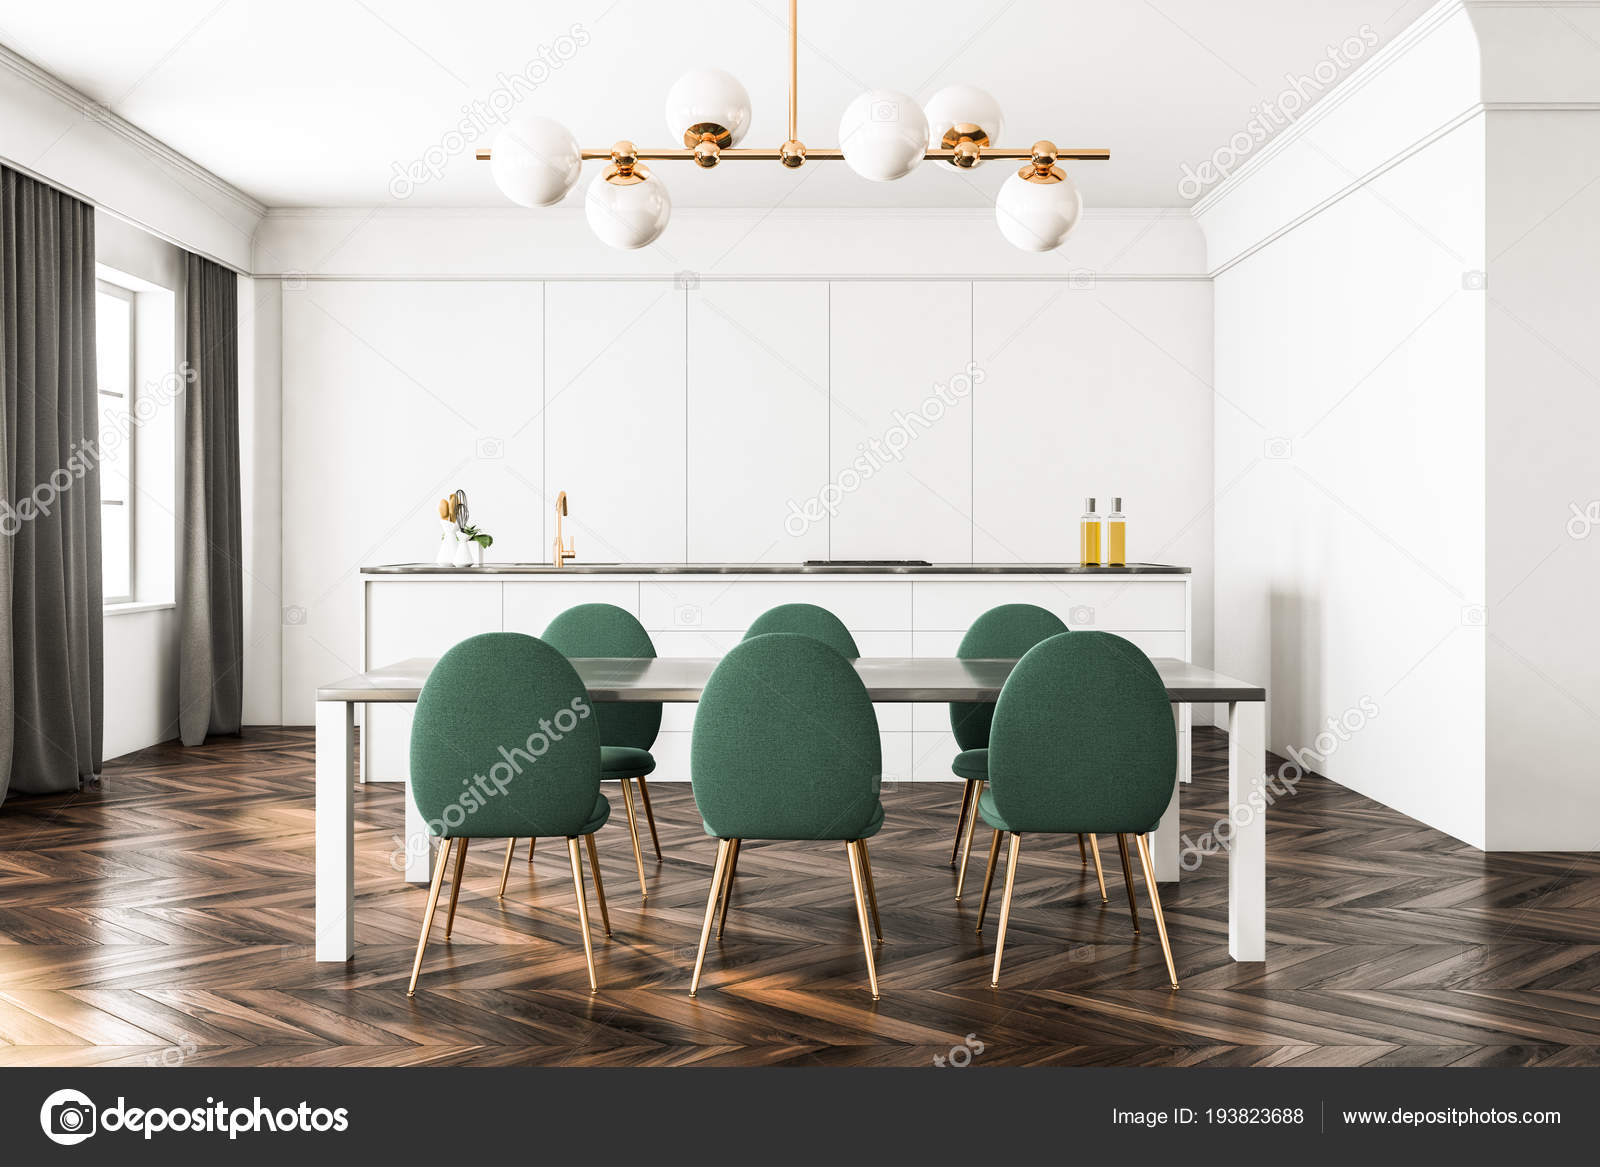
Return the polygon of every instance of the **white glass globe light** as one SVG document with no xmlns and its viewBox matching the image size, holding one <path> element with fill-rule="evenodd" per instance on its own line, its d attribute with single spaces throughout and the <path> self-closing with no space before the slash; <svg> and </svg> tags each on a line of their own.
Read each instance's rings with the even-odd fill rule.
<svg viewBox="0 0 1600 1167">
<path fill-rule="evenodd" d="M 668 91 L 665 108 L 667 127 L 674 143 L 680 142 L 691 148 L 705 130 L 690 133 L 696 127 L 721 126 L 727 133 L 727 138 L 717 142 L 722 147 L 738 145 L 751 123 L 752 109 L 749 93 L 737 78 L 723 70 L 709 68 L 693 70 L 682 75 Z"/>
<path fill-rule="evenodd" d="M 1081 197 L 1073 181 L 1057 167 L 1051 170 L 1052 181 L 1039 182 L 1031 181 L 1022 175 L 1034 173 L 1031 164 L 1006 179 L 996 201 L 996 221 L 1001 232 L 1010 243 L 1025 251 L 1042 252 L 1054 250 L 1062 244 L 1078 222 L 1082 209 Z"/>
<path fill-rule="evenodd" d="M 891 90 L 873 89 L 860 94 L 846 109 L 839 127 L 840 149 L 847 164 L 859 175 L 873 181 L 888 181 L 900 178 L 911 172 L 921 161 L 927 145 L 929 133 L 927 120 L 922 110 L 911 97 Z"/>
<path fill-rule="evenodd" d="M 572 134 L 558 122 L 528 112 L 513 120 L 498 133 L 491 147 L 491 172 L 501 191 L 514 202 L 527 207 L 549 206 L 559 202 L 575 185 L 581 173 L 581 151 Z"/>
<path fill-rule="evenodd" d="M 978 126 L 991 144 L 998 145 L 1003 141 L 1003 120 L 999 104 L 989 93 L 972 85 L 953 85 L 940 90 L 926 103 L 925 112 L 929 128 L 928 143 L 929 149 L 950 149 L 955 142 L 945 140 L 948 133 L 954 139 L 953 128 L 959 126 Z"/>
<path fill-rule="evenodd" d="M 664 183 L 641 165 L 636 165 L 630 180 L 619 183 L 608 181 L 605 173 L 596 176 L 587 189 L 585 200 L 586 217 L 593 232 L 602 242 L 614 248 L 630 250 L 647 246 L 660 237 L 670 220 L 671 202 Z"/>
</svg>

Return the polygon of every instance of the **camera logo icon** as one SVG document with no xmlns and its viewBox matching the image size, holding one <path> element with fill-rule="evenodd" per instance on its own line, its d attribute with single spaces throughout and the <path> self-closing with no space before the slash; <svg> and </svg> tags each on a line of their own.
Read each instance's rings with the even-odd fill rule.
<svg viewBox="0 0 1600 1167">
<path fill-rule="evenodd" d="M 287 626 L 297 626 L 304 625 L 307 621 L 307 613 L 304 607 L 297 605 L 291 605 L 283 608 L 282 619 L 283 624 Z"/>
<path fill-rule="evenodd" d="M 505 450 L 503 440 L 497 437 L 485 437 L 479 439 L 476 444 L 476 457 L 480 460 L 495 460 L 503 458 Z"/>
<path fill-rule="evenodd" d="M 1068 624 L 1072 627 L 1089 627 L 1095 625 L 1095 609 L 1088 605 L 1075 605 L 1068 612 Z"/>
<path fill-rule="evenodd" d="M 1469 291 L 1482 291 L 1487 289 L 1487 276 L 1485 272 L 1480 270 L 1470 270 L 1464 272 L 1462 276 L 1462 289 Z"/>
<path fill-rule="evenodd" d="M 40 1119 L 42 1130 L 52 1142 L 61 1145 L 76 1145 L 94 1135 L 97 1129 L 97 1107 L 87 1096 L 77 1090 L 63 1089 L 48 1095 L 41 1108 Z"/>
<path fill-rule="evenodd" d="M 1272 461 L 1284 461 L 1292 458 L 1292 444 L 1291 439 L 1284 437 L 1273 437 L 1266 440 L 1263 445 L 1263 458 Z"/>
<path fill-rule="evenodd" d="M 869 117 L 872 122 L 891 123 L 899 120 L 899 105 L 896 101 L 885 99 L 872 101 L 869 107 Z"/>
<path fill-rule="evenodd" d="M 703 616 L 702 611 L 697 605 L 683 604 L 676 607 L 674 613 L 674 622 L 677 627 L 701 627 Z"/>
</svg>

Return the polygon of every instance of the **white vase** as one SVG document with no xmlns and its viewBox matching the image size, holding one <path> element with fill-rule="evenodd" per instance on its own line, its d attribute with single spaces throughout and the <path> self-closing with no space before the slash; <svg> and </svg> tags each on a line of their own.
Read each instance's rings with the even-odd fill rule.
<svg viewBox="0 0 1600 1167">
<path fill-rule="evenodd" d="M 475 540 L 469 540 L 469 550 L 471 558 L 471 565 L 477 567 L 483 566 L 484 560 L 484 550 L 481 544 Z"/>
<path fill-rule="evenodd" d="M 434 563 L 441 566 L 449 566 L 453 564 L 456 552 L 456 544 L 459 531 L 454 521 L 441 519 L 441 534 Z"/>
<path fill-rule="evenodd" d="M 462 533 L 458 532 L 452 563 L 455 567 L 466 567 L 472 565 L 472 557 L 469 548 L 476 545 Z"/>
</svg>

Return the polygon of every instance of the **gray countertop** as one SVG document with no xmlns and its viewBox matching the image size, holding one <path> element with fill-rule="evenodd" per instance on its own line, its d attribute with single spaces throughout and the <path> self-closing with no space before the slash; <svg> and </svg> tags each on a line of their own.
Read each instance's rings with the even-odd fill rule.
<svg viewBox="0 0 1600 1167">
<path fill-rule="evenodd" d="M 1133 563 L 1117 567 L 1088 566 L 1072 563 L 1038 564 L 1008 563 L 985 564 L 959 563 L 916 566 L 901 564 L 876 565 L 772 563 L 569 563 L 561 569 L 547 563 L 519 563 L 505 562 L 473 567 L 440 566 L 430 563 L 406 563 L 363 567 L 363 575 L 676 575 L 681 574 L 740 575 L 1107 575 L 1189 574 L 1189 567 L 1157 564 Z"/>
</svg>

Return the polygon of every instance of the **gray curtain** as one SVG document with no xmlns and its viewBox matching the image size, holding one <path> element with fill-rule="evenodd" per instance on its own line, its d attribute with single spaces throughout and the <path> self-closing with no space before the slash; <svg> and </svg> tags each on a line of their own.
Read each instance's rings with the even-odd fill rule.
<svg viewBox="0 0 1600 1167">
<path fill-rule="evenodd" d="M 230 270 L 194 254 L 186 254 L 186 359 L 194 377 L 186 390 L 185 403 L 182 636 L 180 641 L 179 730 L 184 745 L 200 745 L 211 734 L 238 734 L 242 719 L 243 603 L 238 389 L 239 385 L 237 278 Z"/>
<path fill-rule="evenodd" d="M 4 545 L 0 586 L 0 802 L 9 788 L 26 793 L 72 792 L 101 766 L 103 723 L 102 605 L 95 324 L 96 279 L 93 210 L 89 205 L 5 167 L 0 167 L 0 487 L 0 540 Z"/>
</svg>

